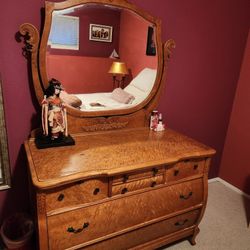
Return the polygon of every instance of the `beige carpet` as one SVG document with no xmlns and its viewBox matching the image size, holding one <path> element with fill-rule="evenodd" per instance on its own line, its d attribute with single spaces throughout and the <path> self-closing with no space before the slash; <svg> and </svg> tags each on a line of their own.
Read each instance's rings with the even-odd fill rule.
<svg viewBox="0 0 250 250">
<path fill-rule="evenodd" d="M 161 249 L 172 250 L 244 250 L 250 250 L 250 226 L 248 228 L 250 212 L 249 200 L 248 200 L 236 192 L 227 187 L 223 184 L 217 181 L 209 184 L 209 189 L 208 202 L 205 214 L 200 224 L 200 232 L 196 238 L 196 245 L 192 246 L 189 241 L 185 240 Z"/>
</svg>

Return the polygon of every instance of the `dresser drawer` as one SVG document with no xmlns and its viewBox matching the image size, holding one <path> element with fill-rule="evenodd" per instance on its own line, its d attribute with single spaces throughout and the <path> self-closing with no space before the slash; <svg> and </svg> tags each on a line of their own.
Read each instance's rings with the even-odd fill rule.
<svg viewBox="0 0 250 250">
<path fill-rule="evenodd" d="M 48 212 L 52 210 L 65 207 L 72 206 L 104 199 L 108 196 L 108 179 L 93 179 L 91 180 L 81 181 L 59 188 L 53 190 L 53 192 L 46 193 L 46 211 Z"/>
<path fill-rule="evenodd" d="M 181 179 L 189 177 L 194 175 L 203 174 L 205 165 L 205 160 L 203 159 L 197 159 L 193 160 L 189 160 L 183 161 L 177 163 L 172 167 L 166 170 L 166 181 L 167 183 L 177 181 Z"/>
<path fill-rule="evenodd" d="M 80 244 L 90 244 L 92 240 L 98 241 L 105 237 L 112 236 L 112 234 L 122 232 L 125 230 L 129 231 L 135 229 L 135 227 L 142 226 L 154 220 L 170 214 L 202 203 L 203 199 L 203 184 L 202 179 L 196 179 L 192 181 L 158 189 L 153 189 L 147 192 L 141 193 L 112 200 L 107 200 L 102 203 L 79 209 L 73 210 L 55 215 L 48 216 L 48 229 L 50 249 L 63 249 Z"/>
<path fill-rule="evenodd" d="M 131 232 L 128 232 L 105 241 L 82 248 L 80 249 L 93 250 L 102 250 L 106 249 L 111 250 L 123 250 L 132 248 L 150 241 L 152 241 L 178 231 L 191 227 L 195 225 L 200 215 L 200 210 L 198 209 L 164 220 L 146 226 L 138 229 Z"/>
<path fill-rule="evenodd" d="M 112 185 L 111 195 L 113 196 L 116 195 L 123 194 L 138 190 L 148 188 L 152 188 L 164 183 L 164 175 L 162 174 L 163 175 L 158 175 L 154 177 L 150 177 L 138 180 L 128 181 L 130 182 L 120 184 Z"/>
<path fill-rule="evenodd" d="M 154 167 L 147 170 L 130 173 L 120 175 L 116 176 L 113 177 L 113 185 L 125 183 L 132 181 L 138 180 L 146 178 L 154 177 L 158 175 L 164 175 L 165 169 L 163 166 Z"/>
</svg>

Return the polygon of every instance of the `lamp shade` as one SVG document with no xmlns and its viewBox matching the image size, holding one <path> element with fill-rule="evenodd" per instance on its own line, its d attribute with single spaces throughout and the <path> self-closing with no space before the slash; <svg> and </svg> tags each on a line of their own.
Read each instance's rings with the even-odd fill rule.
<svg viewBox="0 0 250 250">
<path fill-rule="evenodd" d="M 108 73 L 117 74 L 127 75 L 128 74 L 128 70 L 125 63 L 123 62 L 113 62 L 109 71 L 108 72 Z"/>
</svg>

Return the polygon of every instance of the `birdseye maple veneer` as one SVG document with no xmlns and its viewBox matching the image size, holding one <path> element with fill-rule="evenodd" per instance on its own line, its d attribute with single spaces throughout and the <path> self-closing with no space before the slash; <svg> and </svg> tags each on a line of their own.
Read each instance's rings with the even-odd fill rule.
<svg viewBox="0 0 250 250">
<path fill-rule="evenodd" d="M 190 242 L 194 244 L 195 237 L 199 230 L 198 225 L 203 215 L 206 206 L 207 196 L 207 177 L 211 156 L 215 153 L 212 149 L 169 129 L 162 132 L 154 132 L 146 128 L 139 128 L 106 132 L 97 132 L 75 135 L 74 138 L 77 145 L 44 149 L 37 149 L 33 138 L 26 142 L 25 146 L 28 157 L 32 183 L 36 190 L 38 226 L 40 239 L 40 249 L 153 249 L 184 237 L 190 237 Z"/>
<path fill-rule="evenodd" d="M 145 98 L 135 105 L 107 110 L 83 111 L 70 106 L 67 107 L 68 130 L 76 145 L 38 149 L 35 142 L 36 134 L 33 130 L 30 138 L 25 142 L 30 178 L 31 202 L 36 223 L 38 248 L 42 250 L 84 249 L 91 250 L 155 249 L 177 240 L 188 238 L 193 245 L 199 230 L 198 226 L 203 216 L 206 207 L 208 187 L 208 173 L 211 157 L 216 153 L 213 149 L 168 128 L 164 131 L 156 132 L 149 129 L 150 114 L 157 106 L 164 83 L 164 78 L 172 48 L 176 47 L 173 40 L 161 43 L 161 21 L 125 0 L 70 0 L 62 2 L 45 2 L 45 14 L 44 27 L 41 38 L 38 31 L 33 25 L 26 23 L 20 26 L 20 33 L 24 36 L 27 55 L 29 57 L 35 93 L 39 102 L 43 100 L 44 90 L 48 85 L 46 58 L 48 50 L 48 41 L 52 20 L 56 13 L 73 15 L 90 10 L 97 10 L 103 13 L 107 10 L 118 11 L 121 16 L 126 15 L 141 21 L 146 28 L 139 40 L 131 36 L 130 45 L 136 44 L 136 48 L 146 48 L 147 37 L 141 39 L 146 34 L 149 26 L 153 27 L 156 51 L 156 56 L 147 56 L 143 49 L 143 55 L 130 58 L 122 58 L 133 73 L 153 65 L 157 72 L 155 81 Z M 65 64 L 65 71 L 71 67 Z M 146 78 L 141 87 L 145 87 Z"/>
</svg>

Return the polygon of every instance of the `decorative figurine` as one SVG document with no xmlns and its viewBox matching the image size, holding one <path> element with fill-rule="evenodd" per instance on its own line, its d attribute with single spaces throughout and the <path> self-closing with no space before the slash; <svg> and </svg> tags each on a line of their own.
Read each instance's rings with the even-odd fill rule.
<svg viewBox="0 0 250 250">
<path fill-rule="evenodd" d="M 62 134 L 66 136 L 68 135 L 67 128 L 67 119 L 66 110 L 65 106 L 59 96 L 61 90 L 62 90 L 60 82 L 54 79 L 52 79 L 49 83 L 49 87 L 46 89 L 44 99 L 42 102 L 42 118 L 43 134 L 47 136 L 50 134 L 52 140 L 58 139 Z"/>
<path fill-rule="evenodd" d="M 43 136 L 36 139 L 36 144 L 38 148 L 44 148 L 57 146 L 74 145 L 74 140 L 68 134 L 67 119 L 67 115 L 66 106 L 63 102 L 59 96 L 62 89 L 61 84 L 58 80 L 53 78 L 49 81 L 49 85 L 45 92 L 44 98 L 42 102 L 42 122 Z"/>
</svg>

